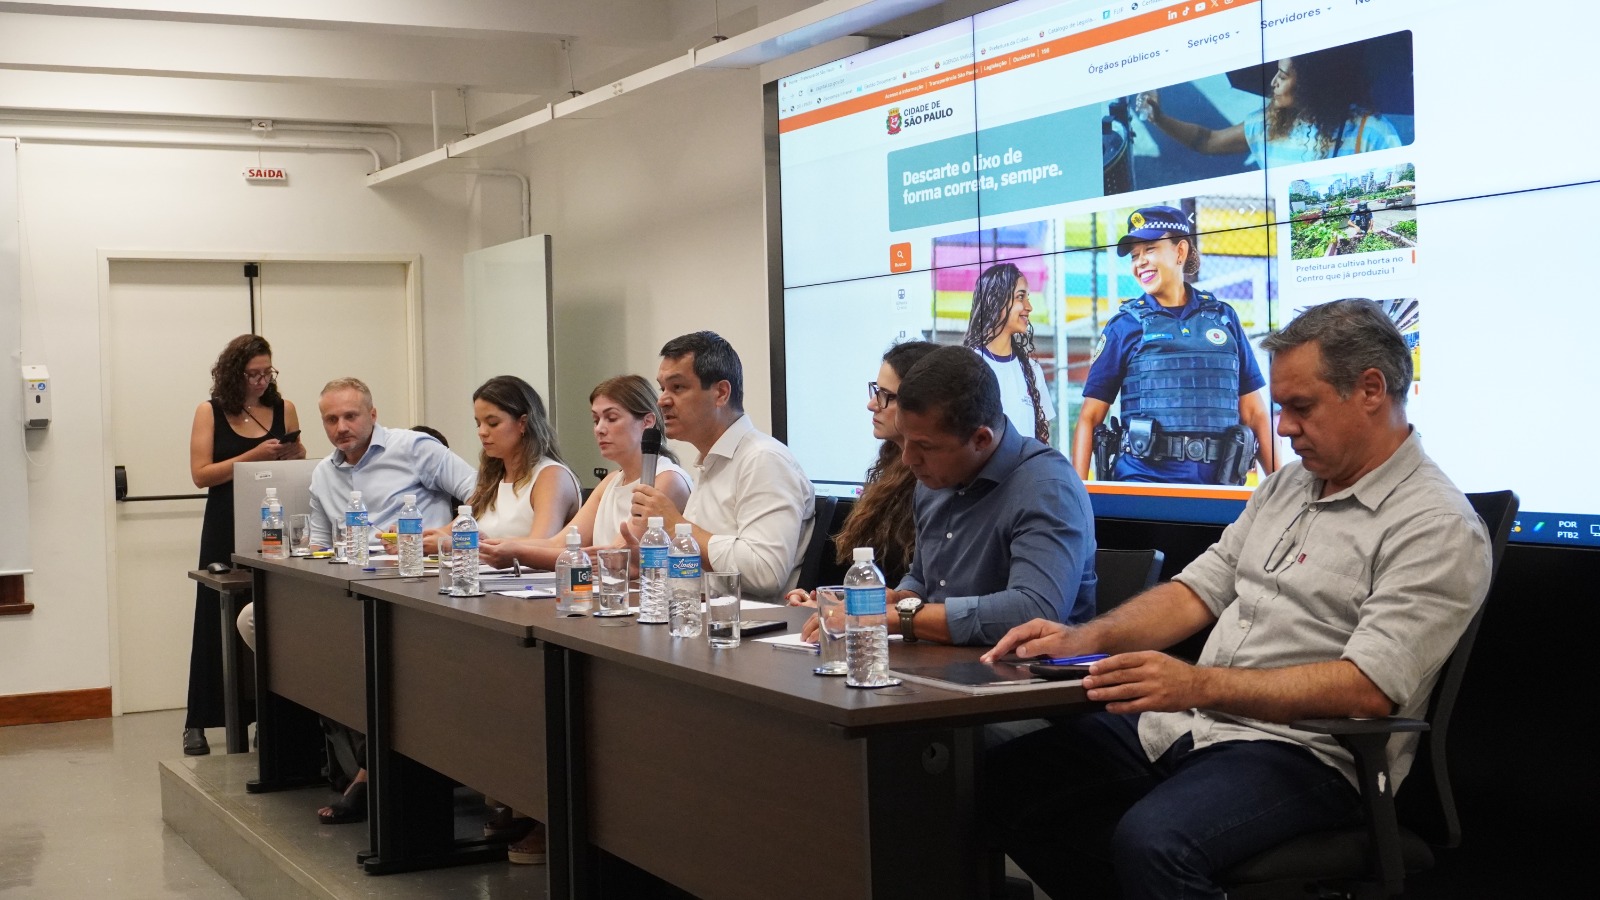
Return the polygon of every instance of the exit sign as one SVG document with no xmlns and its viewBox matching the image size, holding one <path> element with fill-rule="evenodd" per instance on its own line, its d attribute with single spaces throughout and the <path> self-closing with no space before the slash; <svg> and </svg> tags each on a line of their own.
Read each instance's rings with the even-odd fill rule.
<svg viewBox="0 0 1600 900">
<path fill-rule="evenodd" d="M 287 171 L 281 168 L 263 167 L 252 167 L 244 170 L 244 176 L 249 183 L 286 183 L 288 179 Z"/>
</svg>

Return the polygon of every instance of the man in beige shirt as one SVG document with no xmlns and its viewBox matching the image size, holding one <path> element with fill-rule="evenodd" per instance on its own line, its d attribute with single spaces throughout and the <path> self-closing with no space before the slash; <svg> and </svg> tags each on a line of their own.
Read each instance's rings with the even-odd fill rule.
<svg viewBox="0 0 1600 900">
<path fill-rule="evenodd" d="M 1289 838 L 1358 820 L 1352 760 L 1332 739 L 1289 728 L 1296 718 L 1420 716 L 1440 669 L 1487 592 L 1491 567 L 1488 535 L 1463 495 L 1425 454 L 1404 413 L 1413 368 L 1403 338 L 1375 303 L 1344 299 L 1311 308 L 1262 344 L 1273 356 L 1270 393 L 1282 410 L 1278 427 L 1300 458 L 1262 484 L 1223 537 L 1174 579 L 1079 627 L 1038 620 L 1011 630 L 986 657 L 1106 653 L 1083 682 L 1089 699 L 1107 703 L 1105 712 L 1062 722 L 997 748 L 990 756 L 990 790 L 1001 846 L 1052 896 L 1224 897 L 1213 875 Z M 1209 626 L 1213 628 L 1196 666 L 1157 651 Z M 1396 786 L 1409 768 L 1416 741 L 1396 739 L 1387 748 Z"/>
</svg>

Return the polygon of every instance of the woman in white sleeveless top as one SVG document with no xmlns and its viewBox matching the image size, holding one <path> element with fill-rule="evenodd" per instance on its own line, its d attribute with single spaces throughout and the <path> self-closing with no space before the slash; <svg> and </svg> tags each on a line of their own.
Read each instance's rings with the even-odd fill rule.
<svg viewBox="0 0 1600 900">
<path fill-rule="evenodd" d="M 553 536 L 579 508 L 580 490 L 577 478 L 562 461 L 556 437 L 540 395 L 525 381 L 514 376 L 497 376 L 488 380 L 473 395 L 474 416 L 482 448 L 478 481 L 468 501 L 479 524 L 480 535 L 485 538 L 541 538 Z"/>
<path fill-rule="evenodd" d="M 498 566 L 510 565 L 512 560 L 539 568 L 551 569 L 565 544 L 564 533 L 570 528 L 577 528 L 585 546 L 623 546 L 621 527 L 631 527 L 636 536 L 644 531 L 644 523 L 631 520 L 632 488 L 638 482 L 642 468 L 641 438 L 646 428 L 659 426 L 660 418 L 655 392 L 646 380 L 636 375 L 624 375 L 605 380 L 592 391 L 590 397 L 595 436 L 601 455 L 620 468 L 605 478 L 571 520 L 552 537 L 484 541 L 483 550 L 486 562 Z M 666 492 L 681 512 L 693 485 L 669 449 L 663 447 L 657 464 L 656 487 Z"/>
</svg>

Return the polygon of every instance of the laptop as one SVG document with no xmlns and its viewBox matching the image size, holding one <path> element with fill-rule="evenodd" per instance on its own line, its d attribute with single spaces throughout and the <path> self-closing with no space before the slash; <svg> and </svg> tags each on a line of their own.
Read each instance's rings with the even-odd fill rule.
<svg viewBox="0 0 1600 900">
<path fill-rule="evenodd" d="M 260 509 L 267 487 L 275 488 L 284 516 L 310 513 L 310 486 L 311 476 L 320 459 L 235 463 L 233 480 L 234 506 L 235 553 L 254 554 L 259 550 L 261 537 Z"/>
</svg>

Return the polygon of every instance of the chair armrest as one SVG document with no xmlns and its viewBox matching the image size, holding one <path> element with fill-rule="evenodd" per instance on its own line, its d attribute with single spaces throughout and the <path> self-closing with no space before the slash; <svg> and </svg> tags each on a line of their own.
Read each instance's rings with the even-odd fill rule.
<svg viewBox="0 0 1600 900">
<path fill-rule="evenodd" d="M 1384 717 L 1380 718 L 1336 718 L 1299 720 L 1288 723 L 1294 729 L 1333 736 L 1371 734 L 1390 734 L 1427 731 L 1430 727 L 1426 721 L 1399 717 Z"/>
<path fill-rule="evenodd" d="M 1289 723 L 1296 729 L 1331 736 L 1352 755 L 1357 774 L 1357 785 L 1365 815 L 1375 878 L 1384 896 L 1399 896 L 1404 875 L 1404 867 L 1393 795 L 1393 787 L 1386 756 L 1386 746 L 1394 734 L 1421 732 L 1429 729 L 1428 723 L 1421 720 L 1397 717 L 1368 718 L 1338 718 L 1302 720 Z"/>
</svg>

